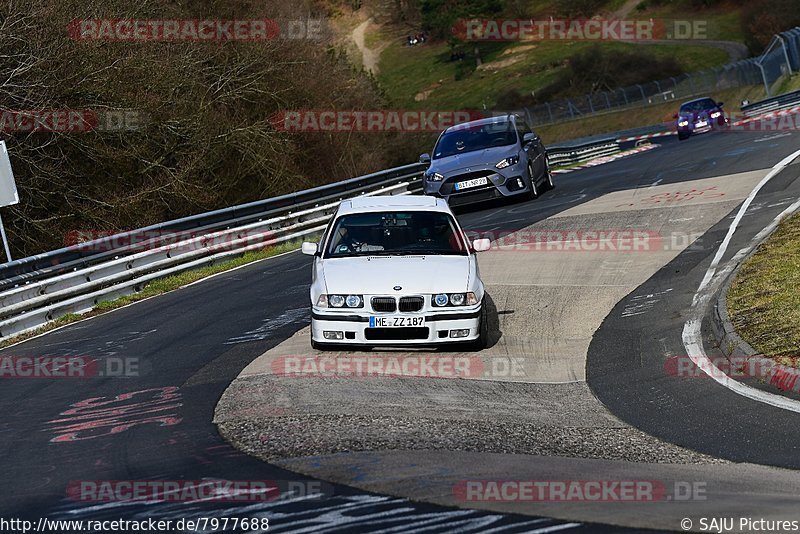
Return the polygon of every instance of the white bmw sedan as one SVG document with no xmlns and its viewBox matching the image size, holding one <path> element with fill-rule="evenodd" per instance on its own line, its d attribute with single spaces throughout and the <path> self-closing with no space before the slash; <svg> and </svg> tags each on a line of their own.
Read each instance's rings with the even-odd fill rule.
<svg viewBox="0 0 800 534">
<path fill-rule="evenodd" d="M 311 342 L 315 349 L 329 349 L 347 345 L 377 346 L 437 345 L 447 343 L 462 343 L 476 349 L 486 346 L 488 334 L 483 284 L 480 279 L 475 253 L 490 248 L 489 239 L 479 239 L 469 244 L 445 200 L 428 196 L 372 196 L 343 201 L 325 231 L 319 243 L 303 243 L 302 252 L 314 256 L 310 294 L 312 307 Z"/>
</svg>

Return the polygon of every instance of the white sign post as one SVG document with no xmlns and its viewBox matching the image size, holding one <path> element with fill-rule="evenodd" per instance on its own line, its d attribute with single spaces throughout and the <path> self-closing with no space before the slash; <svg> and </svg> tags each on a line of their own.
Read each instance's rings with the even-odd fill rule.
<svg viewBox="0 0 800 534">
<path fill-rule="evenodd" d="M 19 198 L 6 146 L 4 141 L 0 141 L 0 207 L 10 206 L 19 203 Z M 0 218 L 0 232 L 8 261 L 12 261 L 9 245 L 1 217 Z"/>
</svg>

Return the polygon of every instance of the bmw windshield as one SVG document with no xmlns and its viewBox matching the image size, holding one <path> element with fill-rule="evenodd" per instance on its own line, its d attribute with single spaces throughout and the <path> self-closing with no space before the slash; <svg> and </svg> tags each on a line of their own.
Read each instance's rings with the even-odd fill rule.
<svg viewBox="0 0 800 534">
<path fill-rule="evenodd" d="M 713 109 L 717 107 L 716 103 L 710 99 L 704 99 L 702 100 L 694 101 L 683 104 L 680 108 L 680 113 L 689 113 L 696 112 Z"/>
<path fill-rule="evenodd" d="M 438 141 L 434 149 L 432 159 L 440 159 L 458 154 L 482 150 L 496 147 L 509 146 L 517 143 L 517 137 L 513 122 L 506 121 L 474 125 L 467 127 L 455 127 L 445 132 Z"/>
<path fill-rule="evenodd" d="M 328 240 L 325 254 L 326 258 L 384 255 L 467 255 L 468 253 L 454 220 L 449 214 L 440 212 L 408 211 L 406 212 L 375 212 L 344 215 L 337 220 Z"/>
</svg>

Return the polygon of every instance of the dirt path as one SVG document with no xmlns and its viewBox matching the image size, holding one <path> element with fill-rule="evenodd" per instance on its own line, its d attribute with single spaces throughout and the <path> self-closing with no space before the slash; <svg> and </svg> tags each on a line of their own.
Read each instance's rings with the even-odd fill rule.
<svg viewBox="0 0 800 534">
<path fill-rule="evenodd" d="M 613 12 L 609 18 L 614 19 L 623 19 L 639 4 L 641 0 L 627 0 L 620 8 Z"/>
<path fill-rule="evenodd" d="M 365 36 L 366 30 L 372 22 L 371 18 L 363 22 L 353 30 L 351 37 L 362 55 L 362 62 L 364 69 L 373 74 L 377 74 L 378 70 L 379 52 L 368 48 L 365 44 Z"/>
</svg>

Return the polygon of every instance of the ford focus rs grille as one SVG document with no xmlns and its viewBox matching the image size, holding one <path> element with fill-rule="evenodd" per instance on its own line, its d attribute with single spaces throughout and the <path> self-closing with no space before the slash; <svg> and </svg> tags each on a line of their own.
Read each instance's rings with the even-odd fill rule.
<svg viewBox="0 0 800 534">
<path fill-rule="evenodd" d="M 394 312 L 396 309 L 396 302 L 394 297 L 374 297 L 371 299 L 372 309 L 377 312 Z"/>
<path fill-rule="evenodd" d="M 421 310 L 424 304 L 424 297 L 415 296 L 413 297 L 401 297 L 399 304 L 399 310 L 402 312 L 415 312 Z"/>
<path fill-rule="evenodd" d="M 453 183 L 465 180 L 475 179 L 476 178 L 489 177 L 495 174 L 495 172 L 491 170 L 480 170 L 478 171 L 467 172 L 452 176 L 447 179 L 447 182 Z"/>
</svg>

